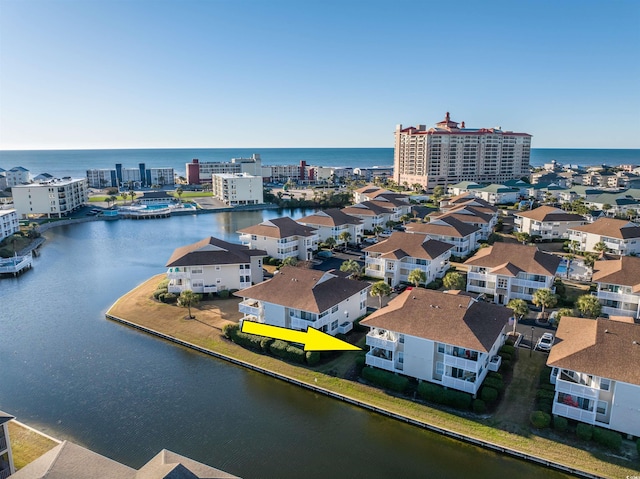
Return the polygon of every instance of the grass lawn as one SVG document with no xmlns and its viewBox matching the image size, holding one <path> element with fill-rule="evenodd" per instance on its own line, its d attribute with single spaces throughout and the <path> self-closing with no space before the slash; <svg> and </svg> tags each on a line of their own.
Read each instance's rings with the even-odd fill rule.
<svg viewBox="0 0 640 479">
<path fill-rule="evenodd" d="M 106 202 L 109 197 L 110 199 L 110 196 L 104 195 L 100 196 L 91 196 L 89 197 L 89 201 L 90 203 L 97 202 Z"/>
<path fill-rule="evenodd" d="M 177 193 L 173 192 L 172 195 L 177 198 L 189 198 L 206 197 L 210 197 L 212 196 L 212 192 L 199 191 L 183 191 L 182 195 L 177 195 Z"/>
<path fill-rule="evenodd" d="M 28 428 L 26 428 L 14 421 L 10 421 L 8 425 L 9 429 L 9 434 L 14 462 L 16 469 L 20 469 L 51 449 L 58 444 L 50 439 Z"/>
<path fill-rule="evenodd" d="M 347 379 L 358 353 L 348 352 L 337 355 L 335 359 L 314 368 L 291 364 L 270 356 L 252 352 L 234 344 L 222 336 L 221 328 L 228 321 L 236 321 L 243 315 L 237 311 L 238 298 L 201 303 L 192 309 L 197 319 L 188 321 L 186 309 L 153 301 L 151 294 L 165 275 L 157 275 L 122 297 L 109 309 L 109 314 L 197 345 L 238 360 L 243 361 L 314 386 L 326 389 L 362 402 L 460 434 L 497 444 L 600 476 L 618 478 L 637 474 L 638 464 L 613 456 L 607 456 L 588 451 L 581 445 L 564 444 L 534 433 L 529 429 L 528 414 L 539 376 L 531 374 L 539 369 L 544 362 L 543 355 L 536 354 L 529 362 L 528 355 L 521 354 L 514 370 L 514 377 L 507 393 L 507 401 L 522 403 L 501 406 L 493 417 L 479 417 L 471 414 L 459 415 L 400 397 L 393 396 L 380 389 Z M 355 338 L 361 344 L 363 337 Z M 354 341 L 352 333 L 348 340 Z"/>
<path fill-rule="evenodd" d="M 589 285 L 582 284 L 563 281 L 566 291 L 566 300 L 574 304 L 578 297 L 589 293 Z"/>
</svg>

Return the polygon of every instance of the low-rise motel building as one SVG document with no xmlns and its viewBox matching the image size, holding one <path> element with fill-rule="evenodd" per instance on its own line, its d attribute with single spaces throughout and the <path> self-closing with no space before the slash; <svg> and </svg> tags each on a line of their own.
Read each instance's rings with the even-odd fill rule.
<svg viewBox="0 0 640 479">
<path fill-rule="evenodd" d="M 370 329 L 365 341 L 370 349 L 366 356 L 367 365 L 476 395 L 488 372 L 498 370 L 501 360 L 497 353 L 506 340 L 506 331 L 512 311 L 505 307 L 477 300 L 465 294 L 454 294 L 418 288 L 409 288 L 359 323 Z"/>
<path fill-rule="evenodd" d="M 300 224 L 288 217 L 283 217 L 264 221 L 259 224 L 244 228 L 238 231 L 240 235 L 240 241 L 252 249 L 261 249 L 266 251 L 269 256 L 281 260 L 291 257 L 304 261 L 311 260 L 314 251 L 318 249 L 319 236 L 316 229 Z"/>
<path fill-rule="evenodd" d="M 552 367 L 551 382 L 556 385 L 552 411 L 553 414 L 640 438 L 640 367 L 640 324 L 612 319 L 594 319 L 571 317 L 566 316 L 560 320 L 556 334 L 556 341 L 549 354 L 547 365 Z"/>
<path fill-rule="evenodd" d="M 586 224 L 588 222 L 580 215 L 566 212 L 558 208 L 549 206 L 541 206 L 530 211 L 516 212 L 514 216 L 515 231 L 519 232 L 526 233 L 532 236 L 539 236 L 543 239 L 547 240 L 565 238 L 569 238 L 569 229 Z"/>
<path fill-rule="evenodd" d="M 596 244 L 603 242 L 610 253 L 622 255 L 640 254 L 640 225 L 630 221 L 606 217 L 602 217 L 590 224 L 569 228 L 568 234 L 571 241 L 576 241 L 578 245 L 578 250 L 582 252 L 594 252 Z"/>
<path fill-rule="evenodd" d="M 13 186 L 12 191 L 15 208 L 20 218 L 26 218 L 36 215 L 45 215 L 49 218 L 62 218 L 83 206 L 88 200 L 88 190 L 86 178 L 76 179 L 68 178 L 54 179 L 42 182 Z"/>
<path fill-rule="evenodd" d="M 326 272 L 309 269 L 285 266 L 269 280 L 233 294 L 244 299 L 239 305 L 239 311 L 245 314 L 241 321 L 253 321 L 286 328 L 305 331 L 311 327 L 335 336 L 339 333 L 345 334 L 351 330 L 355 320 L 365 315 L 367 307 L 367 294 L 370 288 L 370 283 L 348 278 L 348 274 L 333 270 Z"/>
<path fill-rule="evenodd" d="M 175 249 L 167 263 L 168 292 L 180 295 L 181 291 L 190 290 L 196 293 L 216 293 L 224 290 L 241 289 L 263 281 L 263 259 L 267 254 L 265 250 L 251 249 L 246 246 L 231 243 L 212 237 L 208 237 L 198 242 Z"/>
</svg>

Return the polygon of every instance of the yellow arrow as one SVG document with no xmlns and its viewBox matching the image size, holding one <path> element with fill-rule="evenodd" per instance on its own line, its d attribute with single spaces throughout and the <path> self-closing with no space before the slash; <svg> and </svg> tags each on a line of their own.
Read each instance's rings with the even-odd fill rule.
<svg viewBox="0 0 640 479">
<path fill-rule="evenodd" d="M 243 322 L 241 331 L 245 333 L 268 337 L 296 343 L 305 344 L 304 351 L 361 350 L 361 348 L 345 342 L 311 327 L 305 332 L 292 330 L 287 328 L 269 325 L 245 320 Z"/>
</svg>

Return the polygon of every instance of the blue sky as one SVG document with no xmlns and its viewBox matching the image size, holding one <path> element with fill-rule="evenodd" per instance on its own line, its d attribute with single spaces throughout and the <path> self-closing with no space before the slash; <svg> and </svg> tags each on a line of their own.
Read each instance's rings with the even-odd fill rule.
<svg viewBox="0 0 640 479">
<path fill-rule="evenodd" d="M 493 127 L 531 133 L 534 148 L 640 148 L 640 1 L 450 1 L 249 0 L 207 1 L 117 0 L 0 0 L 0 149 L 151 148 L 174 147 L 392 147 L 395 125 L 435 124 L 449 110 L 454 121 L 465 121 L 468 127 Z"/>
</svg>

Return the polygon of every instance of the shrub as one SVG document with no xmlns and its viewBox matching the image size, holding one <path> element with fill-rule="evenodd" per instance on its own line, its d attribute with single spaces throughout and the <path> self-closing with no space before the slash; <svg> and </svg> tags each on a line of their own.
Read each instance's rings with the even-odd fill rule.
<svg viewBox="0 0 640 479">
<path fill-rule="evenodd" d="M 502 346 L 499 351 L 507 353 L 512 356 L 515 355 L 516 348 L 514 346 L 505 344 L 505 345 Z"/>
<path fill-rule="evenodd" d="M 362 351 L 362 352 L 358 353 L 355 359 L 355 363 L 358 373 L 359 374 L 360 374 L 366 363 L 366 352 Z"/>
<path fill-rule="evenodd" d="M 218 293 L 219 298 L 224 299 L 225 299 L 229 298 L 230 294 L 229 290 L 220 290 L 222 291 L 218 291 L 217 295 Z"/>
<path fill-rule="evenodd" d="M 238 324 L 225 324 L 222 329 L 222 331 L 225 337 L 229 339 L 233 339 L 239 330 L 240 328 Z"/>
<path fill-rule="evenodd" d="M 173 303 L 177 302 L 178 297 L 176 294 L 172 293 L 165 293 L 163 301 L 166 303 Z"/>
<path fill-rule="evenodd" d="M 550 380 L 552 369 L 552 368 L 546 366 L 541 370 L 539 380 L 539 384 L 550 384 Z"/>
<path fill-rule="evenodd" d="M 502 359 L 503 360 L 500 367 L 500 371 L 504 372 L 509 371 L 513 368 L 512 367 L 511 361 Z"/>
<path fill-rule="evenodd" d="M 491 387 L 484 385 L 486 386 L 483 386 L 481 391 L 480 398 L 487 403 L 492 403 L 496 401 L 498 397 L 499 393 L 498 392 L 495 388 Z"/>
<path fill-rule="evenodd" d="M 271 345 L 275 340 L 276 339 L 265 337 L 264 336 L 260 342 L 260 347 L 263 352 L 268 353 L 270 350 Z"/>
<path fill-rule="evenodd" d="M 492 378 L 497 379 L 501 381 L 503 380 L 503 377 L 501 373 L 491 371 L 487 373 L 487 378 Z"/>
<path fill-rule="evenodd" d="M 164 279 L 157 285 L 157 289 L 167 289 L 169 284 L 169 279 Z"/>
<path fill-rule="evenodd" d="M 472 407 L 474 412 L 478 414 L 482 414 L 482 413 L 486 412 L 486 402 L 481 399 L 475 399 L 473 402 Z"/>
<path fill-rule="evenodd" d="M 442 279 L 438 278 L 435 279 L 435 280 L 427 284 L 426 287 L 428 289 L 436 290 L 442 287 L 443 281 L 442 283 Z"/>
<path fill-rule="evenodd" d="M 597 427 L 593 429 L 593 440 L 599 444 L 605 447 L 614 451 L 620 450 L 622 443 L 622 439 L 621 435 L 617 432 Z"/>
<path fill-rule="evenodd" d="M 559 432 L 563 432 L 567 430 L 568 426 L 568 420 L 565 418 L 561 416 L 555 416 L 553 419 L 553 429 Z"/>
<path fill-rule="evenodd" d="M 320 352 L 316 351 L 307 351 L 305 357 L 306 355 L 306 361 L 308 365 L 312 366 L 317 365 L 320 361 L 321 357 Z"/>
<path fill-rule="evenodd" d="M 471 395 L 457 390 L 450 389 L 445 391 L 446 404 L 455 408 L 460 409 L 470 410 L 473 399 Z"/>
<path fill-rule="evenodd" d="M 536 399 L 545 399 L 552 400 L 555 396 L 555 392 L 543 389 L 539 389 L 536 393 Z"/>
<path fill-rule="evenodd" d="M 536 401 L 536 405 L 537 409 L 544 412 L 548 414 L 552 414 L 552 400 L 545 399 L 541 399 Z"/>
<path fill-rule="evenodd" d="M 418 386 L 418 394 L 425 400 L 440 404 L 444 404 L 444 389 L 441 387 L 435 384 L 427 382 L 421 382 Z"/>
<path fill-rule="evenodd" d="M 593 426 L 583 423 L 579 423 L 576 428 L 576 435 L 581 439 L 587 441 L 591 440 L 591 439 L 593 435 Z"/>
<path fill-rule="evenodd" d="M 157 295 L 157 300 L 164 303 L 165 295 L 169 293 L 162 292 L 159 292 L 158 297 Z"/>
<path fill-rule="evenodd" d="M 530 415 L 530 421 L 532 425 L 536 428 L 540 429 L 549 428 L 551 421 L 551 417 L 549 414 L 542 411 L 533 411 Z"/>
<path fill-rule="evenodd" d="M 549 391 L 553 391 L 555 394 L 555 385 L 551 384 L 541 384 L 538 389 L 543 390 Z"/>
<path fill-rule="evenodd" d="M 258 351 L 262 351 L 261 344 L 263 337 L 245 333 L 238 331 L 232 339 L 238 345 Z"/>
<path fill-rule="evenodd" d="M 154 299 L 159 300 L 159 296 L 162 294 L 163 295 L 169 292 L 167 288 L 159 288 L 154 291 L 153 294 Z"/>
<path fill-rule="evenodd" d="M 504 363 L 505 360 L 506 361 L 511 362 L 512 358 L 511 354 L 501 351 L 497 353 L 499 354 L 498 355 L 502 357 Z"/>
<path fill-rule="evenodd" d="M 372 383 L 384 388 L 399 392 L 403 392 L 408 386 L 409 382 L 408 378 L 401 376 L 382 370 L 369 367 L 364 367 L 361 373 L 363 378 Z"/>
<path fill-rule="evenodd" d="M 305 352 L 301 349 L 297 347 L 289 345 L 286 341 L 276 340 L 270 344 L 269 349 L 272 354 L 283 359 L 299 363 L 304 363 L 305 359 Z"/>
<path fill-rule="evenodd" d="M 498 391 L 498 392 L 502 392 L 504 389 L 504 383 L 502 379 L 499 379 L 491 377 L 487 377 L 484 381 L 484 386 L 492 388 Z"/>
</svg>

